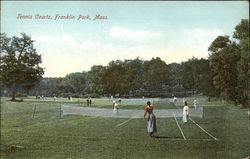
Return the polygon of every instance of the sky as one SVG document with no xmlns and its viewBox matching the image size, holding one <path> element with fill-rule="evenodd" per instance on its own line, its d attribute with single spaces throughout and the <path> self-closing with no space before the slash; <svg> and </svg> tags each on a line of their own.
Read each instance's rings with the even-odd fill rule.
<svg viewBox="0 0 250 159">
<path fill-rule="evenodd" d="M 159 57 L 168 64 L 174 62 L 180 63 L 193 57 L 200 58 L 207 58 L 209 54 L 208 48 L 214 39 L 220 35 L 227 35 L 232 36 L 236 25 L 240 23 L 241 19 L 249 19 L 249 1 L 143 1 L 92 1 L 5 1 L 1 1 L 1 32 L 6 33 L 8 37 L 16 36 L 20 36 L 20 33 L 25 33 L 31 36 L 38 54 L 42 54 L 42 62 L 40 66 L 43 67 L 45 72 L 44 77 L 63 77 L 70 73 L 76 72 L 89 71 L 93 65 L 107 65 L 112 60 L 134 59 L 138 57 L 143 60 L 149 60 L 155 57 Z M 40 16 L 47 17 L 51 16 L 51 19 L 35 19 Z M 81 16 L 89 16 L 89 19 L 77 19 Z M 74 16 L 74 19 L 66 19 L 62 17 L 67 17 Z M 99 19 L 95 19 L 96 15 L 100 15 Z M 55 19 L 57 14 L 60 18 Z M 18 18 L 19 14 L 23 18 Z"/>
</svg>

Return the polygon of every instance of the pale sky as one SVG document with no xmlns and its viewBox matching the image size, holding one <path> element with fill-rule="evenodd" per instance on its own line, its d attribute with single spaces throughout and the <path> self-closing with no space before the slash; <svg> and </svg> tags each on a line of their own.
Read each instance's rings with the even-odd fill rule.
<svg viewBox="0 0 250 159">
<path fill-rule="evenodd" d="M 146 1 L 142 2 L 138 1 L 103 1 L 99 2 L 81 1 L 53 1 L 34 1 L 19 2 L 11 1 L 1 1 L 1 32 L 7 33 L 7 36 L 20 36 L 21 31 L 31 36 L 35 43 L 38 54 L 42 54 L 42 62 L 41 66 L 46 69 L 44 77 L 63 77 L 69 73 L 76 72 L 89 71 L 92 65 L 106 65 L 112 60 L 134 59 L 137 57 L 144 60 L 149 60 L 153 57 L 159 57 L 167 63 L 186 61 L 194 56 L 198 58 L 202 57 L 207 58 L 209 54 L 207 50 L 212 41 L 219 35 L 227 35 L 232 36 L 235 26 L 240 23 L 241 19 L 249 19 L 249 5 L 248 1 L 165 1 Z M 73 15 L 76 19 L 60 19 L 54 20 L 56 14 L 62 16 Z M 78 20 L 78 15 L 89 15 L 92 20 Z M 18 14 L 32 16 L 32 19 L 17 19 Z M 106 20 L 93 20 L 97 14 L 108 17 Z M 35 15 L 49 16 L 53 19 L 36 19 Z"/>
</svg>

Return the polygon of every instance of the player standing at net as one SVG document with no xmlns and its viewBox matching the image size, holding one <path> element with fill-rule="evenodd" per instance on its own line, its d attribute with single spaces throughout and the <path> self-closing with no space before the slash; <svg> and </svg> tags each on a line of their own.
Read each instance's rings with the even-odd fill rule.
<svg viewBox="0 0 250 159">
<path fill-rule="evenodd" d="M 193 101 L 195 109 L 197 108 L 197 100 L 196 99 Z"/>
<path fill-rule="evenodd" d="M 112 108 L 113 110 L 116 102 L 114 99 L 112 102 Z"/>
<path fill-rule="evenodd" d="M 113 111 L 114 114 L 118 114 L 118 105 L 116 101 L 115 100 Z"/>
</svg>

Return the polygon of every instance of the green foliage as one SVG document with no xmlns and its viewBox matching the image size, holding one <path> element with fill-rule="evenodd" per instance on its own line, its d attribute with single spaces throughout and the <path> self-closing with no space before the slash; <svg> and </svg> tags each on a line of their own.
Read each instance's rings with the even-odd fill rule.
<svg viewBox="0 0 250 159">
<path fill-rule="evenodd" d="M 243 106 L 247 106 L 248 104 L 248 75 L 249 51 L 249 20 L 245 19 L 243 19 L 240 24 L 238 24 L 235 28 L 234 36 L 233 37 L 239 40 L 238 46 L 237 57 L 237 80 L 237 102 L 243 105 Z"/>
<path fill-rule="evenodd" d="M 92 66 L 91 70 L 87 72 L 77 73 L 72 73 L 63 78 L 44 78 L 41 82 L 36 85 L 36 87 L 29 91 L 30 95 L 59 96 L 64 96 L 62 97 L 80 95 L 85 96 L 98 97 L 102 95 L 106 95 L 110 94 L 114 95 L 131 96 L 165 96 L 170 93 L 163 92 L 163 86 L 169 87 L 169 72 L 170 68 L 166 63 L 159 58 L 156 58 L 149 61 L 144 61 L 138 58 L 134 59 L 126 59 L 123 61 L 118 60 L 116 61 L 111 61 L 108 66 L 104 66 L 98 65 Z M 179 67 L 174 70 L 180 72 Z M 176 81 L 173 77 L 171 81 Z M 180 76 L 178 81 L 181 83 Z"/>
<path fill-rule="evenodd" d="M 105 92 L 114 95 L 118 94 L 116 93 L 123 94 L 128 93 L 130 87 L 131 77 L 129 73 L 125 68 L 121 61 L 111 61 L 104 74 L 102 79 L 104 84 Z"/>
<path fill-rule="evenodd" d="M 246 106 L 248 105 L 248 74 L 249 52 L 249 20 L 245 19 L 242 19 L 240 24 L 235 27 L 235 31 L 233 35 L 234 38 L 237 39 L 237 42 L 232 42 L 229 38 L 229 36 L 219 36 L 213 41 L 208 50 L 211 52 L 209 59 L 211 68 L 214 74 L 213 77 L 213 81 L 216 88 L 222 98 L 229 100 L 241 105 Z"/>
<path fill-rule="evenodd" d="M 230 42 L 229 36 L 218 36 L 212 43 L 208 49 L 208 51 L 212 52 L 213 53 L 217 53 L 221 51 L 221 49 L 222 49 L 228 46 L 229 44 L 230 46 L 231 40 Z"/>
<path fill-rule="evenodd" d="M 238 40 L 243 40 L 249 38 L 249 20 L 247 19 L 242 19 L 240 24 L 239 24 L 235 27 L 235 31 L 233 35 L 233 38 L 240 39 Z"/>
<path fill-rule="evenodd" d="M 62 92 L 63 94 L 64 88 L 61 84 L 61 83 L 63 80 L 63 78 L 45 78 L 47 77 L 43 78 L 37 85 L 36 83 L 36 86 L 32 88 L 29 92 L 30 95 L 45 96 L 57 96 L 61 94 Z"/>
<path fill-rule="evenodd" d="M 239 56 L 239 60 L 237 63 L 238 80 L 237 85 L 237 101 L 241 104 L 245 105 L 246 107 L 248 104 L 248 79 L 248 71 L 249 53 L 249 49 L 248 51 L 249 45 L 249 41 L 244 39 L 243 41 L 242 39 L 239 45 L 240 47 Z"/>
<path fill-rule="evenodd" d="M 83 72 L 81 73 L 73 73 L 69 74 L 64 78 L 63 79 L 60 84 L 61 88 L 65 91 L 63 92 L 79 93 L 82 94 L 86 93 L 87 85 L 87 73 Z"/>
<path fill-rule="evenodd" d="M 237 49 L 236 45 L 230 41 L 228 36 L 218 36 L 214 41 L 209 48 L 209 50 L 211 53 L 209 58 L 210 60 L 210 65 L 213 72 L 214 73 L 213 82 L 217 91 L 221 94 L 218 95 L 224 99 L 235 101 L 236 101 L 236 95 L 237 75 L 236 62 L 237 58 L 235 53 Z M 220 43 L 221 45 L 219 46 L 213 44 Z"/>
<path fill-rule="evenodd" d="M 129 75 L 131 79 L 130 86 L 130 91 L 134 92 L 135 91 L 143 87 L 143 85 L 145 81 L 144 77 L 143 79 L 144 70 L 143 66 L 144 62 L 145 61 L 141 60 L 137 57 L 136 59 L 132 60 L 124 60 L 124 62 L 123 64 L 125 68 L 128 72 Z"/>
<path fill-rule="evenodd" d="M 172 87 L 178 85 L 182 83 L 182 65 L 177 63 L 172 63 L 168 65 L 169 69 L 169 80 L 168 85 L 170 85 Z"/>
<path fill-rule="evenodd" d="M 189 89 L 193 89 L 197 88 L 198 83 L 196 81 L 197 77 L 197 73 L 194 72 L 196 68 L 195 63 L 198 59 L 192 58 L 194 59 L 192 59 L 187 62 L 182 63 L 183 74 L 182 79 L 184 87 Z"/>
<path fill-rule="evenodd" d="M 16 97 L 27 97 L 27 95 L 25 94 L 18 93 L 17 92 Z"/>
<path fill-rule="evenodd" d="M 168 71 L 168 67 L 164 61 L 159 58 L 153 59 L 149 61 L 143 61 L 138 58 L 132 60 L 127 60 L 121 61 L 119 60 L 115 61 L 111 61 L 107 67 L 99 66 L 93 66 L 88 73 L 89 82 L 90 86 L 90 92 L 101 94 L 106 94 L 117 95 L 115 94 L 123 95 L 127 95 L 130 93 L 134 94 L 140 90 L 146 88 L 149 90 L 157 90 L 161 89 L 163 84 L 166 84 L 167 80 Z"/>
<path fill-rule="evenodd" d="M 194 58 L 190 59 L 186 62 L 184 62 L 181 64 L 182 68 L 182 81 L 185 88 L 197 90 L 200 92 L 201 92 L 206 95 L 212 96 L 216 96 L 216 92 L 215 92 L 212 78 L 212 72 L 209 66 L 209 60 L 205 59 L 199 59 L 192 57 Z"/>
<path fill-rule="evenodd" d="M 44 74 L 43 68 L 39 67 L 39 65 L 42 61 L 41 60 L 41 55 L 38 55 L 35 48 L 33 46 L 33 41 L 30 36 L 26 35 L 25 33 L 21 33 L 21 38 L 14 36 L 11 38 L 7 37 L 7 35 L 3 33 L 1 33 L 1 46 L 0 51 L 2 55 L 1 60 L 0 69 L 1 73 L 0 80 L 3 83 L 0 85 L 7 87 L 11 89 L 13 93 L 12 98 L 12 100 L 15 100 L 15 93 L 18 88 L 30 89 L 32 87 L 42 78 L 43 72 Z"/>
<path fill-rule="evenodd" d="M 100 94 L 94 93 L 88 93 L 90 94 L 86 94 L 81 97 L 85 98 L 89 98 L 87 97 L 96 98 L 100 98 L 102 96 Z"/>
<path fill-rule="evenodd" d="M 146 86 L 145 87 L 150 90 L 158 90 L 162 88 L 162 85 L 167 83 L 168 81 L 169 69 L 165 62 L 163 61 L 158 57 L 157 58 L 153 58 L 149 61 L 145 62 L 144 67 L 144 77 Z"/>
<path fill-rule="evenodd" d="M 92 94 L 93 93 L 101 95 L 104 94 L 104 87 L 102 79 L 105 71 L 106 71 L 106 68 L 100 65 L 94 65 L 96 66 L 92 66 L 90 72 L 89 70 L 88 74 L 87 78 L 88 77 L 89 90 Z"/>
</svg>

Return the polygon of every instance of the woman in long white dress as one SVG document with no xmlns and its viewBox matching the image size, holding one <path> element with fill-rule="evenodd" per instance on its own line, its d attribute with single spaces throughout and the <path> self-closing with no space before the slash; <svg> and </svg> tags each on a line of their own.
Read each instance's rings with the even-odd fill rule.
<svg viewBox="0 0 250 159">
<path fill-rule="evenodd" d="M 116 101 L 114 104 L 113 112 L 114 114 L 118 114 L 118 105 Z"/>
<path fill-rule="evenodd" d="M 183 116 L 182 120 L 185 124 L 187 121 L 187 119 L 189 115 L 189 108 L 186 101 L 185 100 L 185 104 L 183 108 Z"/>
<path fill-rule="evenodd" d="M 153 106 L 151 106 L 151 104 L 148 100 L 147 105 L 144 109 L 144 118 L 146 121 L 147 119 L 147 130 L 150 136 L 153 137 L 154 137 L 157 132 L 156 122 L 156 118 L 153 112 Z M 146 120 L 146 115 L 148 114 L 147 118 Z"/>
</svg>

